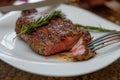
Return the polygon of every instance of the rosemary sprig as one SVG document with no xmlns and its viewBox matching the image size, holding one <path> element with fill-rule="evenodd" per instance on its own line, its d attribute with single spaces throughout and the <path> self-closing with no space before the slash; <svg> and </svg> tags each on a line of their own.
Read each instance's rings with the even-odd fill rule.
<svg viewBox="0 0 120 80">
<path fill-rule="evenodd" d="M 106 28 L 92 26 L 85 26 L 80 24 L 76 24 L 78 27 L 89 30 L 89 31 L 93 31 L 106 32 L 115 32 L 117 30 L 104 29 Z"/>
<path fill-rule="evenodd" d="M 18 36 L 15 37 L 17 37 L 21 36 L 21 35 L 26 33 L 30 33 L 34 31 L 40 27 L 49 23 L 49 21 L 55 18 L 60 17 L 65 17 L 65 15 L 60 11 L 54 11 L 45 16 L 40 17 L 38 20 L 32 22 L 27 25 L 22 25 L 22 28 L 20 33 L 16 35 Z"/>
</svg>

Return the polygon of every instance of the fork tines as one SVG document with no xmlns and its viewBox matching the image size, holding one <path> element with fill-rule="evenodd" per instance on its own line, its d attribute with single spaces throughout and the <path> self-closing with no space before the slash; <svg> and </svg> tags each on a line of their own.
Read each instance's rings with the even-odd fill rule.
<svg viewBox="0 0 120 80">
<path fill-rule="evenodd" d="M 114 43 L 120 42 L 120 31 L 116 31 L 118 32 L 113 32 L 98 38 L 94 40 L 88 44 L 88 47 L 90 47 L 92 51 L 95 51 L 104 47 L 110 45 Z"/>
</svg>

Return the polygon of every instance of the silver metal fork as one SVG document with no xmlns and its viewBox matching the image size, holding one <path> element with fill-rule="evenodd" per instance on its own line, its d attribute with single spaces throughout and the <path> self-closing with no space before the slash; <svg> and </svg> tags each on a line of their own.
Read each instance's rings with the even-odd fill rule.
<svg viewBox="0 0 120 80">
<path fill-rule="evenodd" d="M 118 32 L 113 32 L 98 38 L 94 40 L 89 43 L 88 42 L 88 47 L 90 47 L 92 51 L 95 51 L 102 48 L 112 44 L 120 42 L 120 31 L 116 31 Z"/>
</svg>

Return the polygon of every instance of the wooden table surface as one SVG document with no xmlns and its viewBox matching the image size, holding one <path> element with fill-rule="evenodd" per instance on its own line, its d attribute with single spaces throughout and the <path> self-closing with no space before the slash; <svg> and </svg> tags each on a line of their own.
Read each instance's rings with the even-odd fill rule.
<svg viewBox="0 0 120 80">
<path fill-rule="evenodd" d="M 112 64 L 101 70 L 94 72 L 93 73 L 80 76 L 70 77 L 53 77 L 38 75 L 26 72 L 23 71 L 15 68 L 11 66 L 0 60 L 0 80 L 120 80 L 120 59 L 119 59 Z M 100 6 L 102 7 L 93 8 L 89 10 L 105 18 L 118 25 L 120 25 L 120 14 L 115 11 L 112 10 L 104 6 Z"/>
</svg>

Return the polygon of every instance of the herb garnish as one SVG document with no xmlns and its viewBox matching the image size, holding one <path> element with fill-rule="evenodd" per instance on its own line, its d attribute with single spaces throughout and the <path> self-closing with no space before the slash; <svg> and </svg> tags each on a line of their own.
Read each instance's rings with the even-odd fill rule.
<svg viewBox="0 0 120 80">
<path fill-rule="evenodd" d="M 77 26 L 84 29 L 91 31 L 95 31 L 104 32 L 115 32 L 117 30 L 104 29 L 106 28 L 98 27 L 90 26 L 86 26 L 78 24 L 75 25 Z"/>
<path fill-rule="evenodd" d="M 40 27 L 49 23 L 49 21 L 55 18 L 60 17 L 65 17 L 65 15 L 60 11 L 54 11 L 45 16 L 40 17 L 39 19 L 35 21 L 30 23 L 27 25 L 22 25 L 21 32 L 19 34 L 18 33 L 16 37 L 22 36 L 21 35 L 26 33 L 30 33 L 34 31 Z"/>
</svg>

